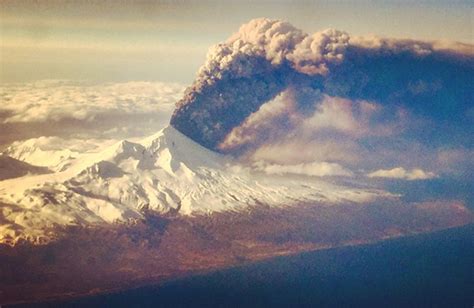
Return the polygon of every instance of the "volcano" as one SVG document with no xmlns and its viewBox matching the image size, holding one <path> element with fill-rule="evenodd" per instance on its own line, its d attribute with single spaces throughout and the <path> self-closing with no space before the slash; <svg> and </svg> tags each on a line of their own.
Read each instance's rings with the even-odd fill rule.
<svg viewBox="0 0 474 308">
<path fill-rule="evenodd" d="M 252 171 L 231 157 L 216 153 L 205 148 L 188 138 L 172 127 L 168 126 L 150 137 L 134 142 L 123 140 L 94 153 L 84 153 L 73 159 L 69 156 L 63 156 L 68 163 L 54 161 L 56 165 L 62 165 L 60 171 L 40 175 L 32 174 L 0 182 L 0 201 L 3 205 L 3 218 L 5 222 L 2 227 L 1 241 L 12 244 L 24 238 L 37 243 L 48 242 L 56 227 L 63 226 L 128 222 L 142 218 L 145 211 L 165 214 L 172 213 L 188 216 L 228 211 L 243 211 L 250 207 L 260 204 L 279 207 L 312 202 L 337 204 L 343 202 L 365 203 L 373 201 L 377 198 L 390 197 L 389 193 L 374 189 L 342 186 L 319 180 L 287 178 Z M 28 160 L 27 152 L 21 151 L 23 159 Z M 9 148 L 9 153 L 19 153 L 13 148 Z M 57 155 L 49 153 L 52 157 L 59 157 L 62 152 Z"/>
</svg>

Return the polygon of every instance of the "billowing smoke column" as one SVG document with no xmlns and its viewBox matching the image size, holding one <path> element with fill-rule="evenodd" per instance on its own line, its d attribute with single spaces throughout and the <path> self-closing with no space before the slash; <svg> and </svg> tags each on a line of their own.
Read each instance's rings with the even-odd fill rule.
<svg viewBox="0 0 474 308">
<path fill-rule="evenodd" d="M 209 52 L 206 62 L 199 72 L 196 80 L 179 103 L 171 119 L 171 124 L 183 133 L 208 148 L 224 152 L 230 152 L 259 143 L 265 136 L 251 133 L 259 127 L 266 131 L 291 125 L 295 121 L 313 114 L 323 94 L 352 99 L 372 100 L 389 105 L 406 105 L 421 115 L 426 114 L 439 120 L 463 120 L 472 106 L 473 94 L 471 81 L 474 71 L 474 58 L 471 45 L 458 44 L 446 46 L 436 43 L 407 40 L 350 38 L 347 33 L 335 30 L 326 30 L 309 36 L 286 22 L 262 18 L 250 21 L 224 43 L 214 46 Z M 274 107 L 264 108 L 266 103 L 273 100 L 282 92 L 286 93 Z"/>
</svg>

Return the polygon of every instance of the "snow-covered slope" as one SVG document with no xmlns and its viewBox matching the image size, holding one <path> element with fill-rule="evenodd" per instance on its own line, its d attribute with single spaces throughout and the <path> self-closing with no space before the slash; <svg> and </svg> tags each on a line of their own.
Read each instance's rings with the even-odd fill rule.
<svg viewBox="0 0 474 308">
<path fill-rule="evenodd" d="M 207 214 L 217 211 L 240 210 L 250 205 L 266 204 L 276 206 L 288 206 L 303 202 L 320 201 L 337 203 L 349 200 L 353 202 L 366 202 L 385 194 L 384 192 L 341 187 L 321 181 L 305 181 L 252 173 L 249 169 L 239 166 L 232 159 L 210 151 L 191 140 L 172 127 L 167 127 L 156 134 L 138 142 L 121 141 L 96 153 L 86 153 L 71 161 L 65 170 L 50 174 L 28 176 L 17 179 L 0 181 L 0 241 L 14 241 L 22 237 L 38 242 L 54 236 L 54 228 L 59 225 L 102 223 L 109 223 L 128 220 L 141 217 L 145 209 L 163 213 L 172 212 L 184 215 Z"/>
<path fill-rule="evenodd" d="M 37 174 L 42 174 L 50 172 L 47 168 L 35 166 L 29 164 L 24 162 L 5 155 L 0 154 L 0 181 L 7 179 L 21 177 L 26 175 Z"/>
<path fill-rule="evenodd" d="M 61 171 L 66 169 L 71 163 L 71 162 L 84 153 L 94 151 L 105 144 L 103 140 L 87 139 L 65 139 L 58 137 L 47 137 L 43 136 L 38 138 L 34 138 L 26 140 L 13 142 L 3 153 L 3 154 L 35 166 L 46 167 L 55 171 Z M 105 141 L 106 145 L 110 143 L 110 141 Z"/>
</svg>

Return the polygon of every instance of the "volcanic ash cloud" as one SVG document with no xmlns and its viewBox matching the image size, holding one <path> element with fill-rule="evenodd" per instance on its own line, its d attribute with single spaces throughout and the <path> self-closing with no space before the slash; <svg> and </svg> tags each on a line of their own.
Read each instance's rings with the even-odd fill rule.
<svg viewBox="0 0 474 308">
<path fill-rule="evenodd" d="M 394 39 L 350 37 L 346 32 L 330 29 L 308 35 L 284 21 L 263 18 L 253 20 L 243 26 L 225 42 L 211 48 L 206 61 L 199 71 L 196 80 L 187 90 L 184 96 L 178 103 L 170 124 L 189 137 L 208 148 L 222 152 L 237 153 L 250 148 L 256 149 L 269 138 L 313 115 L 326 97 L 334 97 L 356 101 L 373 101 L 387 107 L 390 114 L 390 108 L 403 107 L 418 115 L 431 118 L 438 122 L 465 120 L 473 96 L 470 81 L 474 71 L 474 56 L 471 45 Z M 275 106 L 261 107 L 269 102 Z M 281 100 L 276 97 L 283 92 Z M 275 99 L 285 102 L 274 103 Z"/>
</svg>

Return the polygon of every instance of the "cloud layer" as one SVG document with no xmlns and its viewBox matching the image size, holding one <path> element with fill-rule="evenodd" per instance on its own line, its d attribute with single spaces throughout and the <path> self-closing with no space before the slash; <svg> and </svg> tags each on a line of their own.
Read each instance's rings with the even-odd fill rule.
<svg viewBox="0 0 474 308">
<path fill-rule="evenodd" d="M 368 177 L 375 178 L 388 178 L 397 179 L 418 180 L 422 180 L 434 178 L 436 175 L 432 172 L 426 172 L 421 169 L 417 169 L 407 170 L 402 167 L 398 167 L 391 169 L 383 169 L 377 170 L 368 174 Z"/>
<path fill-rule="evenodd" d="M 269 174 L 284 175 L 289 174 L 311 176 L 319 177 L 330 176 L 352 176 L 353 173 L 340 165 L 336 163 L 320 162 L 314 162 L 310 163 L 304 163 L 293 165 L 285 165 L 258 163 L 254 165 L 255 169 Z"/>
<path fill-rule="evenodd" d="M 155 113 L 159 110 L 167 111 L 173 108 L 174 104 L 181 96 L 183 89 L 180 85 L 164 83 L 136 82 L 109 84 L 91 85 L 61 81 L 44 81 L 31 84 L 18 85 L 14 84 L 5 86 L 1 88 L 2 105 L 0 107 L 0 113 L 8 114 L 2 119 L 2 123 L 37 122 L 58 121 L 69 119 L 93 122 L 96 117 L 105 114 L 111 114 L 134 115 L 138 114 Z"/>
<path fill-rule="evenodd" d="M 90 84 L 83 82 L 59 81 L 40 81 L 35 83 L 15 84 L 5 84 L 0 89 L 1 104 L 0 105 L 0 129 L 2 133 L 0 137 L 0 147 L 17 140 L 43 136 L 58 136 L 80 138 L 126 138 L 136 136 L 144 136 L 155 132 L 167 124 L 175 104 L 181 96 L 185 88 L 178 84 L 157 82 L 137 82 L 94 84 Z"/>
</svg>

